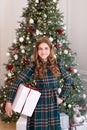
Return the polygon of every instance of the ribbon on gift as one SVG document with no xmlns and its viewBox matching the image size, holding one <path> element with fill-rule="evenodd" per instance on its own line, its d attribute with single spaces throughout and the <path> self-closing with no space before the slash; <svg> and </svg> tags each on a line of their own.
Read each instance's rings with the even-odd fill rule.
<svg viewBox="0 0 87 130">
<path fill-rule="evenodd" d="M 31 86 L 27 84 L 23 84 L 26 86 L 24 87 L 30 88 L 29 92 L 28 93 L 23 106 L 21 110 L 20 115 L 22 115 L 22 112 L 24 107 L 27 100 L 27 98 L 28 96 L 31 91 Z"/>
<path fill-rule="evenodd" d="M 71 128 L 74 128 L 76 130 L 76 126 L 80 126 L 84 124 L 81 123 L 79 124 L 70 124 L 70 130 L 74 130 Z"/>
<path fill-rule="evenodd" d="M 35 87 L 32 87 L 32 86 L 28 84 L 24 84 L 25 87 L 38 91 L 39 91 L 39 88 Z"/>
<path fill-rule="evenodd" d="M 39 89 L 35 87 L 32 87 L 32 86 L 28 84 L 24 84 L 25 87 L 30 88 L 29 92 L 28 93 L 23 106 L 21 110 L 20 115 L 21 115 L 24 107 L 26 103 L 28 96 L 30 93 L 32 89 L 38 91 Z"/>
</svg>

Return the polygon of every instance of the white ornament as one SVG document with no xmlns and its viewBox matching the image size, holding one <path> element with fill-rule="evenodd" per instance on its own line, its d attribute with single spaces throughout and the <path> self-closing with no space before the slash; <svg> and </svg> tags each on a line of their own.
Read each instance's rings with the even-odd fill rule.
<svg viewBox="0 0 87 130">
<path fill-rule="evenodd" d="M 51 24 L 51 21 L 48 21 L 49 24 Z"/>
<path fill-rule="evenodd" d="M 29 40 L 29 37 L 26 37 L 26 40 Z"/>
<path fill-rule="evenodd" d="M 65 64 L 65 68 L 66 67 L 69 65 Z"/>
<path fill-rule="evenodd" d="M 16 60 L 18 59 L 18 55 L 16 53 L 14 56 L 15 61 Z"/>
<path fill-rule="evenodd" d="M 11 73 L 9 71 L 8 76 L 11 77 Z"/>
<path fill-rule="evenodd" d="M 56 0 L 53 0 L 53 2 L 56 2 Z"/>
<path fill-rule="evenodd" d="M 66 26 L 62 27 L 65 29 L 63 30 L 66 30 Z"/>
<path fill-rule="evenodd" d="M 86 98 L 86 94 L 83 94 L 83 98 L 85 99 Z"/>
<path fill-rule="evenodd" d="M 7 79 L 7 77 L 5 77 L 4 80 L 5 82 Z"/>
<path fill-rule="evenodd" d="M 71 104 L 70 105 L 69 103 L 68 108 L 71 108 Z"/>
<path fill-rule="evenodd" d="M 49 38 L 52 43 L 53 39 L 53 38 L 51 37 Z"/>
<path fill-rule="evenodd" d="M 82 91 L 78 90 L 79 93 Z"/>
<path fill-rule="evenodd" d="M 80 76 L 80 74 L 77 75 Z"/>
<path fill-rule="evenodd" d="M 11 81 L 11 86 L 13 84 Z"/>
<path fill-rule="evenodd" d="M 23 36 L 22 38 L 21 36 L 19 39 L 20 42 L 23 42 L 24 40 Z"/>
<path fill-rule="evenodd" d="M 42 35 L 43 34 L 40 30 L 40 35 Z"/>
<path fill-rule="evenodd" d="M 20 48 L 20 49 L 24 49 L 25 47 L 21 45 Z"/>
<path fill-rule="evenodd" d="M 6 56 L 9 57 L 10 55 L 9 51 L 8 53 L 7 51 Z"/>
<path fill-rule="evenodd" d="M 77 73 L 77 69 L 73 69 L 73 72 L 76 73 Z"/>
<path fill-rule="evenodd" d="M 56 8 L 59 9 L 60 7 L 60 5 L 58 3 Z"/>
<path fill-rule="evenodd" d="M 21 50 L 22 53 L 25 53 L 25 50 Z"/>
<path fill-rule="evenodd" d="M 17 42 L 15 38 L 13 41 L 13 43 L 15 43 L 16 45 Z"/>
<path fill-rule="evenodd" d="M 3 107 L 3 103 L 1 103 L 0 106 Z"/>
<path fill-rule="evenodd" d="M 44 18 L 47 18 L 47 16 L 48 15 L 44 14 Z"/>
<path fill-rule="evenodd" d="M 63 103 L 64 106 L 66 106 L 66 103 Z"/>
<path fill-rule="evenodd" d="M 39 0 L 35 0 L 36 3 L 39 3 Z"/>
<path fill-rule="evenodd" d="M 40 33 L 40 31 L 38 30 L 36 30 L 36 34 L 39 35 Z"/>
<path fill-rule="evenodd" d="M 64 54 L 68 54 L 68 50 L 64 50 Z"/>
<path fill-rule="evenodd" d="M 62 51 L 61 52 L 60 50 L 59 55 L 62 55 Z"/>
<path fill-rule="evenodd" d="M 62 83 L 63 80 L 62 79 L 58 82 Z"/>
<path fill-rule="evenodd" d="M 31 18 L 29 21 L 30 24 L 33 24 L 34 22 L 35 21 Z"/>
<path fill-rule="evenodd" d="M 61 88 L 58 88 L 58 92 L 60 95 L 61 91 Z"/>
</svg>

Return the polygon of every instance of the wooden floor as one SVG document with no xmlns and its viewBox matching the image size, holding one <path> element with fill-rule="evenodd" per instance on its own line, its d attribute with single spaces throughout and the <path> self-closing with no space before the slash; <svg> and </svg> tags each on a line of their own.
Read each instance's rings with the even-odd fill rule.
<svg viewBox="0 0 87 130">
<path fill-rule="evenodd" d="M 16 130 L 15 123 L 11 122 L 13 123 L 7 123 L 0 121 L 0 130 Z"/>
</svg>

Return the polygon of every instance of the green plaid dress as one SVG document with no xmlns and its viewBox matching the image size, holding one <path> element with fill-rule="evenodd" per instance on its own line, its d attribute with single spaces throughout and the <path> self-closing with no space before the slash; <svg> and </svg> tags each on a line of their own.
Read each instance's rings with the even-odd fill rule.
<svg viewBox="0 0 87 130">
<path fill-rule="evenodd" d="M 40 93 L 41 91 L 41 96 L 39 100 L 35 110 L 32 116 L 33 117 L 27 117 L 27 123 L 26 130 L 61 130 L 60 121 L 60 114 L 58 108 L 57 97 L 64 98 L 66 97 L 70 87 L 71 83 L 71 79 L 68 73 L 62 68 L 61 64 L 58 64 L 61 74 L 62 72 L 62 77 L 64 80 L 64 86 L 60 95 L 58 95 L 58 78 L 52 76 L 51 72 L 50 72 L 48 64 L 46 64 L 46 69 L 44 73 L 45 77 L 45 78 L 36 79 L 35 81 L 37 86 L 38 86 Z M 28 81 L 30 76 L 34 73 L 35 67 L 35 63 L 33 62 L 31 62 L 18 77 L 13 83 L 12 88 L 10 91 L 8 98 L 8 101 L 13 102 L 14 99 L 19 85 L 21 83 L 26 83 L 26 81 Z"/>
</svg>

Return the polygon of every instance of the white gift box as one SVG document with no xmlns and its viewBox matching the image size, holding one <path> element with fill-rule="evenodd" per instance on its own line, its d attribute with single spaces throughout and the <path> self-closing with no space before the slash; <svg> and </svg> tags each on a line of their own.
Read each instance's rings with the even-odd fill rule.
<svg viewBox="0 0 87 130">
<path fill-rule="evenodd" d="M 60 122 L 62 130 L 67 130 L 69 127 L 69 116 L 64 113 L 60 113 Z"/>
<path fill-rule="evenodd" d="M 18 120 L 16 124 L 16 130 L 26 130 L 27 122 L 27 116 L 21 115 Z M 64 129 L 62 127 L 62 130 L 70 130 L 68 128 Z M 72 128 L 72 130 L 73 130 L 73 129 Z"/>
<path fill-rule="evenodd" d="M 23 115 L 21 115 L 21 116 L 18 120 L 16 124 L 16 130 L 26 130 L 27 122 L 27 117 Z"/>
<path fill-rule="evenodd" d="M 33 113 L 39 99 L 41 94 L 38 90 L 37 92 L 37 89 L 35 89 L 28 85 L 29 86 L 22 84 L 20 84 L 18 88 L 18 90 L 13 103 L 12 106 L 13 111 L 20 113 L 27 116 L 31 117 Z"/>
<path fill-rule="evenodd" d="M 87 123 L 83 123 L 81 124 L 75 124 L 71 125 L 71 126 L 70 130 L 87 130 Z"/>
</svg>

